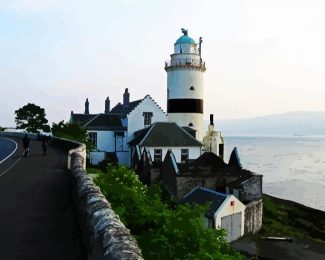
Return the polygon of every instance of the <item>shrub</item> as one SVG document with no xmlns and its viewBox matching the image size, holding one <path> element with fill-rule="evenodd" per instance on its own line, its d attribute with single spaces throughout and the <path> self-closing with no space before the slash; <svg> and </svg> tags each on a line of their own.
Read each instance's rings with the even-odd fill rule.
<svg viewBox="0 0 325 260">
<path fill-rule="evenodd" d="M 132 171 L 123 166 L 113 165 L 108 165 L 107 174 L 102 174 L 95 178 L 95 183 L 100 187 L 102 192 L 110 202 L 115 212 L 119 215 L 122 222 L 130 229 L 132 234 L 136 237 L 145 259 L 234 259 L 241 259 L 241 255 L 232 251 L 224 238 L 225 234 L 223 230 L 216 230 L 204 227 L 203 222 L 204 213 L 206 212 L 207 206 L 201 206 L 179 205 L 172 209 L 169 204 L 162 201 L 163 193 L 159 185 L 152 185 L 149 187 L 141 183 L 137 175 Z"/>
</svg>

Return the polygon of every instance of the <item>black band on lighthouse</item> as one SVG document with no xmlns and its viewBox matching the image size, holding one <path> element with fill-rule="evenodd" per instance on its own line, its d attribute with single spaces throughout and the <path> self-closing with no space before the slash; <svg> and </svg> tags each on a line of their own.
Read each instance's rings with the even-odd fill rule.
<svg viewBox="0 0 325 260">
<path fill-rule="evenodd" d="M 167 109 L 167 113 L 203 113 L 203 100 L 199 99 L 170 99 L 168 100 Z"/>
</svg>

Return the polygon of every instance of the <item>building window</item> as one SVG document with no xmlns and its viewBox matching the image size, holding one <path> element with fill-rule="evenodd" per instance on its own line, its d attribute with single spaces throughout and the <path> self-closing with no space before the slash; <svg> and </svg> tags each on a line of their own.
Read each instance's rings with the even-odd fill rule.
<svg viewBox="0 0 325 260">
<path fill-rule="evenodd" d="M 192 86 L 191 85 L 190 90 L 195 90 L 194 86 Z"/>
<path fill-rule="evenodd" d="M 154 161 L 157 162 L 161 162 L 162 160 L 162 149 L 154 149 Z"/>
<path fill-rule="evenodd" d="M 152 112 L 145 112 L 143 113 L 144 121 L 144 126 L 148 126 L 151 125 L 151 118 L 153 114 Z"/>
<path fill-rule="evenodd" d="M 189 156 L 189 149 L 181 149 L 181 162 L 186 162 L 184 161 L 188 160 Z"/>
<path fill-rule="evenodd" d="M 193 123 L 189 123 L 189 125 L 187 126 L 193 127 Z"/>
<path fill-rule="evenodd" d="M 97 148 L 97 133 L 95 132 L 88 132 L 88 138 L 91 143 L 93 147 L 93 148 Z"/>
</svg>

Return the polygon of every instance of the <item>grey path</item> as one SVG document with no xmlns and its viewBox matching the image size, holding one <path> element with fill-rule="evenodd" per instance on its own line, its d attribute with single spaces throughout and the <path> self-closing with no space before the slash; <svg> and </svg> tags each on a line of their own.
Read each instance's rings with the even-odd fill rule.
<svg viewBox="0 0 325 260">
<path fill-rule="evenodd" d="M 22 152 L 22 148 L 20 145 L 13 156 L 0 165 L 0 259 L 82 259 L 81 255 L 81 251 L 71 199 L 71 177 L 65 169 L 66 165 L 66 154 L 56 149 L 48 147 L 48 154 L 43 157 L 40 142 L 32 141 L 30 149 L 30 156 L 26 158 L 21 158 Z M 20 144 L 21 140 L 15 139 Z"/>
</svg>

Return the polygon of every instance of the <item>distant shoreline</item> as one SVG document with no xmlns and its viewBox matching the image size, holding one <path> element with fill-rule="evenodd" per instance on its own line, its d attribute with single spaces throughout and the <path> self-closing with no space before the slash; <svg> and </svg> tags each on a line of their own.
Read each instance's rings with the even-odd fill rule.
<svg viewBox="0 0 325 260">
<path fill-rule="evenodd" d="M 325 138 L 325 135 L 284 135 L 286 134 L 280 135 L 270 135 L 272 134 L 266 135 L 254 135 L 236 134 L 224 134 L 224 138 L 261 138 Z"/>
</svg>

